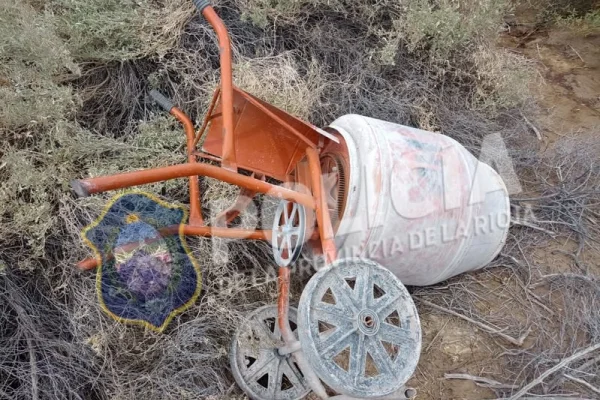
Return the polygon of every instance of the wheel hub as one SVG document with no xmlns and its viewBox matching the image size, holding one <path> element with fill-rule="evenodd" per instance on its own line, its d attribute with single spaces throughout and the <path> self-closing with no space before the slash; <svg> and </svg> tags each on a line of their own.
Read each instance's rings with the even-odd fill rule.
<svg viewBox="0 0 600 400">
<path fill-rule="evenodd" d="M 377 334 L 379 330 L 380 326 L 380 321 L 378 315 L 373 311 L 369 309 L 363 309 L 358 315 L 357 321 L 358 323 L 358 327 L 365 335 L 372 336 Z"/>
</svg>

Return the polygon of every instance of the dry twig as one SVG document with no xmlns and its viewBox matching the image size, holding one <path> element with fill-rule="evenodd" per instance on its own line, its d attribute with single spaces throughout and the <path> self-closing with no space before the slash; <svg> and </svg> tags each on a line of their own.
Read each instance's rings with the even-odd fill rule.
<svg viewBox="0 0 600 400">
<path fill-rule="evenodd" d="M 542 141 L 543 139 L 541 134 L 538 128 L 533 125 L 521 112 L 521 115 L 526 124 L 530 127 L 535 134 L 538 139 L 538 140 Z"/>
<path fill-rule="evenodd" d="M 519 387 L 515 385 L 505 384 L 500 382 L 487 378 L 475 376 L 467 374 L 449 374 L 447 373 L 443 375 L 445 379 L 455 379 L 470 380 L 474 381 L 476 385 L 483 387 L 495 389 L 515 389 Z"/>
<path fill-rule="evenodd" d="M 527 329 L 525 333 L 519 338 L 515 338 L 503 333 L 502 331 L 480 322 L 472 319 L 464 315 L 457 312 L 430 302 L 421 298 L 418 298 L 418 301 L 425 305 L 438 310 L 448 313 L 471 323 L 490 333 L 497 335 L 501 337 L 511 343 L 517 346 L 522 346 L 525 340 L 529 334 L 531 330 Z"/>
<path fill-rule="evenodd" d="M 596 393 L 600 394 L 600 389 L 592 385 L 586 381 L 582 379 L 573 376 L 565 373 L 564 375 L 566 378 L 578 383 L 584 386 L 590 390 Z"/>
<path fill-rule="evenodd" d="M 526 394 L 533 388 L 543 382 L 548 376 L 557 371 L 567 366 L 572 362 L 600 348 L 600 343 L 588 347 L 564 359 L 553 367 L 548 369 L 537 378 L 532 381 L 526 385 L 520 390 L 515 394 L 508 399 L 512 400 L 516 400 L 522 398 Z"/>
<path fill-rule="evenodd" d="M 532 223 L 524 221 L 514 220 L 515 219 L 511 220 L 511 224 L 525 226 L 533 229 L 538 230 L 547 234 L 554 238 L 556 237 L 556 233 L 547 229 L 541 227 Z"/>
</svg>

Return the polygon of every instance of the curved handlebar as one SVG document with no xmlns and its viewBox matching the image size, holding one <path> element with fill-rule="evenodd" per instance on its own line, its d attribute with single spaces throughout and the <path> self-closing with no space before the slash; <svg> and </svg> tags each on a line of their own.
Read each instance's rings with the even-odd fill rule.
<svg viewBox="0 0 600 400">
<path fill-rule="evenodd" d="M 233 94 L 232 71 L 232 55 L 229 35 L 226 26 L 207 0 L 192 0 L 194 4 L 213 28 L 217 36 L 219 42 L 220 58 L 221 80 L 221 103 L 223 118 L 223 124 L 224 134 L 222 158 L 222 166 L 227 169 L 237 171 L 235 147 L 233 132 Z"/>
</svg>

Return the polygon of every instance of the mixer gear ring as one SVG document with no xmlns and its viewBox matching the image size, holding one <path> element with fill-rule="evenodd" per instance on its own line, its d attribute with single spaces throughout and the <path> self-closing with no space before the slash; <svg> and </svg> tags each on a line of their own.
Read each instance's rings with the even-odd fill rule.
<svg viewBox="0 0 600 400">
<path fill-rule="evenodd" d="M 419 357 L 421 345 L 421 328 L 416 308 L 407 290 L 395 275 L 375 262 L 357 258 L 347 258 L 336 261 L 313 276 L 305 288 L 300 299 L 298 315 L 299 335 L 304 355 L 321 380 L 336 391 L 353 397 L 368 398 L 384 396 L 399 390 L 406 382 L 415 370 Z"/>
<path fill-rule="evenodd" d="M 250 398 L 257 400 L 298 400 L 307 395 L 310 389 L 291 354 L 280 356 L 277 349 L 285 345 L 278 324 L 278 311 L 277 306 L 268 305 L 253 311 L 240 327 L 236 331 L 232 341 L 230 355 L 230 362 L 233 374 L 237 383 Z M 297 310 L 290 307 L 288 316 L 293 333 L 297 336 L 296 329 Z"/>
<path fill-rule="evenodd" d="M 300 254 L 304 243 L 306 227 L 306 213 L 304 207 L 297 203 L 282 200 L 279 204 L 275 213 L 272 232 L 272 245 L 274 258 L 278 266 L 285 267 L 296 261 Z"/>
<path fill-rule="evenodd" d="M 338 226 L 343 215 L 345 207 L 348 183 L 346 173 L 346 167 L 340 155 L 335 153 L 326 153 L 321 157 L 320 162 L 323 178 L 323 184 L 324 192 L 332 223 L 334 227 Z"/>
</svg>

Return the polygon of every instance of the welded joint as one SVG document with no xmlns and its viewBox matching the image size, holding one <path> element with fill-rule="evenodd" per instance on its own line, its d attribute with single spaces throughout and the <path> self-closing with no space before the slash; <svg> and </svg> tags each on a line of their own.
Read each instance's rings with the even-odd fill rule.
<svg viewBox="0 0 600 400">
<path fill-rule="evenodd" d="M 284 356 L 301 350 L 301 344 L 298 340 L 293 342 L 289 343 L 282 347 L 278 348 L 278 353 L 280 356 Z"/>
</svg>

